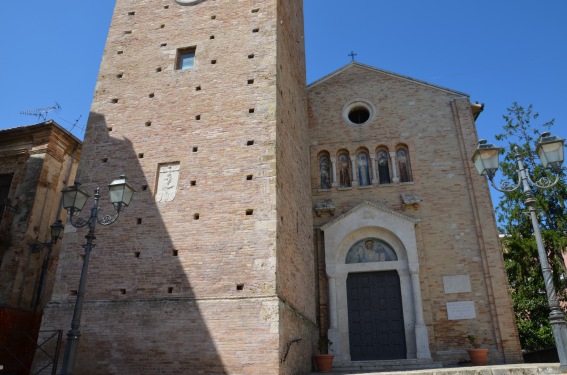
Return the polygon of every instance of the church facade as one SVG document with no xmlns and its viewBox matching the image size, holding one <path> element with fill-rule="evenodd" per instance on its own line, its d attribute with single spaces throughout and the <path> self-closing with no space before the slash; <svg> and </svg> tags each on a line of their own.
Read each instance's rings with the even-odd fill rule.
<svg viewBox="0 0 567 375">
<path fill-rule="evenodd" d="M 82 318 L 76 373 L 89 374 L 217 373 L 222 374 L 309 374 L 319 337 L 329 337 L 337 368 L 364 363 L 379 366 L 395 359 L 404 369 L 455 364 L 466 357 L 466 335 L 473 334 L 491 350 L 491 363 L 511 363 L 522 361 L 487 183 L 476 175 L 470 159 L 476 144 L 474 119 L 482 108 L 470 103 L 468 95 L 354 62 L 306 87 L 302 2 L 285 0 L 153 0 L 141 2 L 117 0 L 99 75 L 77 175 L 84 188 L 92 190 L 123 172 L 137 191 L 133 201 L 112 228 L 97 228 L 96 247 L 92 254 Z M 42 329 L 67 329 L 70 325 L 82 262 L 80 251 L 85 233 L 66 225 L 51 301 L 45 308 Z"/>
<path fill-rule="evenodd" d="M 474 122 L 483 106 L 470 103 L 468 95 L 354 62 L 308 86 L 312 200 L 315 210 L 314 216 L 321 302 L 321 327 L 328 332 L 339 362 L 374 360 L 413 359 L 424 364 L 433 359 L 446 365 L 455 364 L 465 359 L 466 336 L 473 335 L 491 349 L 491 362 L 498 363 L 521 361 L 521 357 L 490 198 L 486 183 L 475 175 L 469 157 L 473 153 L 477 138 Z"/>
</svg>

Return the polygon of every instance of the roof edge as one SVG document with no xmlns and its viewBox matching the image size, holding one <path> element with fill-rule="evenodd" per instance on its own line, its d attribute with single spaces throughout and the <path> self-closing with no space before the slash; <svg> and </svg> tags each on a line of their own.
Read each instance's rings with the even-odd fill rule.
<svg viewBox="0 0 567 375">
<path fill-rule="evenodd" d="M 382 69 L 376 68 L 372 66 L 353 61 L 334 71 L 307 85 L 308 90 L 333 77 L 334 76 L 339 74 L 344 71 L 353 67 L 358 67 L 380 73 L 399 78 L 419 84 L 424 85 L 456 95 L 463 96 L 470 98 L 469 94 L 458 91 L 437 85 L 421 80 Z"/>
</svg>

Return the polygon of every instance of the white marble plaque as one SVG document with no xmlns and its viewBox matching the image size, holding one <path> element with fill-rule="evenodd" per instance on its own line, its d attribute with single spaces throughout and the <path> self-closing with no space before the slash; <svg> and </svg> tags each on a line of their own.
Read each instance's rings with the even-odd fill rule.
<svg viewBox="0 0 567 375">
<path fill-rule="evenodd" d="M 165 202 L 172 201 L 175 197 L 177 188 L 179 173 L 179 161 L 174 163 L 160 164 L 158 168 L 158 179 L 155 199 L 157 203 L 158 202 Z"/>
<path fill-rule="evenodd" d="M 471 292 L 471 286 L 470 279 L 468 275 L 455 275 L 453 276 L 443 276 L 443 280 L 444 290 L 445 294 L 458 293 L 464 293 Z"/>
<path fill-rule="evenodd" d="M 447 310 L 448 320 L 461 320 L 472 319 L 476 318 L 476 315 L 474 301 L 461 301 L 457 302 L 447 302 L 446 304 Z"/>
</svg>

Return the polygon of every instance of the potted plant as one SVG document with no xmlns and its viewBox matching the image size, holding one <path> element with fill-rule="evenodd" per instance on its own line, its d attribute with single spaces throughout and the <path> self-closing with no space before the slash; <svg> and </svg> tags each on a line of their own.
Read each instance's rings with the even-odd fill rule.
<svg viewBox="0 0 567 375">
<path fill-rule="evenodd" d="M 319 372 L 323 373 L 327 373 L 331 372 L 334 356 L 333 354 L 329 354 L 329 349 L 332 343 L 327 337 L 321 336 L 318 341 L 317 347 L 320 354 L 315 355 L 315 359 L 317 366 Z"/>
<path fill-rule="evenodd" d="M 488 348 L 480 348 L 480 344 L 476 340 L 476 336 L 468 334 L 467 339 L 472 348 L 467 350 L 473 366 L 484 366 L 487 364 Z"/>
</svg>

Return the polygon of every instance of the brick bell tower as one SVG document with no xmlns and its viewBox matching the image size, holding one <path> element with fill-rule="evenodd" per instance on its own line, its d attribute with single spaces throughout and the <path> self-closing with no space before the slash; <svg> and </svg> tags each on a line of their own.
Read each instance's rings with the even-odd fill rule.
<svg viewBox="0 0 567 375">
<path fill-rule="evenodd" d="M 302 0 L 117 0 L 97 83 L 77 178 L 89 193 L 124 173 L 137 191 L 131 204 L 112 227 L 98 226 L 89 268 L 75 373 L 86 374 L 292 374 L 309 373 L 316 335 L 316 287 L 313 257 Z M 58 262 L 52 298 L 45 310 L 41 329 L 69 329 L 79 280 L 86 231 L 67 226 Z M 104 192 L 101 204 L 103 213 L 113 213 Z"/>
</svg>

